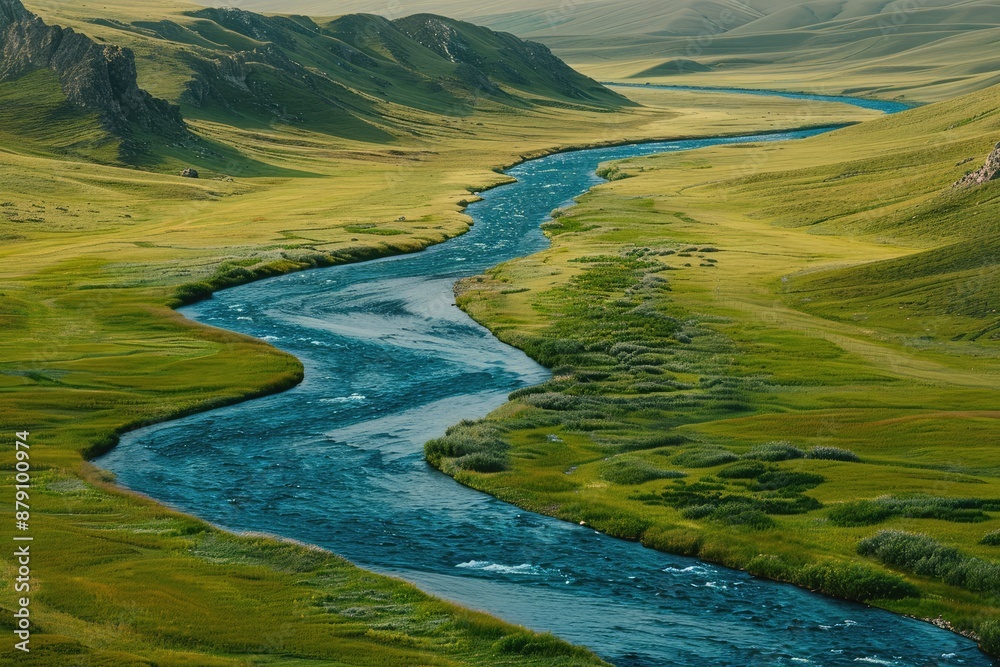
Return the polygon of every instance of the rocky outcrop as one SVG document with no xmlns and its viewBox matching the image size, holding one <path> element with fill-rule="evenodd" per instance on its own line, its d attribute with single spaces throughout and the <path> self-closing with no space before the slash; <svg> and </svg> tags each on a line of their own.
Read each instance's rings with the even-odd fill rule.
<svg viewBox="0 0 1000 667">
<path fill-rule="evenodd" d="M 1000 177 L 1000 144 L 997 145 L 988 157 L 983 167 L 978 170 L 971 172 L 954 184 L 955 188 L 966 188 L 984 184 Z"/>
<path fill-rule="evenodd" d="M 0 81 L 15 80 L 38 69 L 50 69 L 57 74 L 63 91 L 70 102 L 83 110 L 96 114 L 105 130 L 128 141 L 139 131 L 169 137 L 179 137 L 188 134 L 178 107 L 152 96 L 138 86 L 134 54 L 130 50 L 110 45 L 102 45 L 71 29 L 47 25 L 37 16 L 25 9 L 19 0 L 0 0 Z"/>
<path fill-rule="evenodd" d="M 395 27 L 410 38 L 441 57 L 459 65 L 456 73 L 460 80 L 477 89 L 492 92 L 498 91 L 500 85 L 510 86 L 516 89 L 558 94 L 570 99 L 608 104 L 615 106 L 630 106 L 631 102 L 571 68 L 542 44 L 521 39 L 509 33 L 499 32 L 471 24 L 430 14 L 417 14 L 392 21 Z"/>
</svg>

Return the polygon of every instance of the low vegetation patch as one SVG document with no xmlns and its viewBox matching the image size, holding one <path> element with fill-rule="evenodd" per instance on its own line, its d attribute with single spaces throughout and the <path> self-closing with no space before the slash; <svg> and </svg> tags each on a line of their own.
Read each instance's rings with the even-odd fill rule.
<svg viewBox="0 0 1000 667">
<path fill-rule="evenodd" d="M 785 441 L 776 441 L 757 445 L 754 445 L 744 456 L 743 458 L 774 462 L 802 458 L 806 455 L 802 450 Z"/>
<path fill-rule="evenodd" d="M 855 462 L 859 462 L 860 458 L 853 451 L 846 449 L 828 446 L 818 446 L 811 449 L 805 453 L 805 458 L 840 461 Z"/>
<path fill-rule="evenodd" d="M 706 448 L 686 451 L 679 454 L 673 458 L 673 463 L 679 466 L 694 468 L 704 468 L 715 467 L 740 460 L 738 456 L 732 452 L 724 449 L 713 449 Z"/>
<path fill-rule="evenodd" d="M 928 519 L 936 519 L 960 523 L 974 523 L 987 521 L 990 517 L 985 511 L 1000 511 L 1000 500 L 988 500 L 977 498 L 944 498 L 927 495 L 917 495 L 907 497 L 885 496 L 870 500 L 863 500 L 844 503 L 830 509 L 829 518 L 834 525 L 844 527 L 874 525 L 896 517 Z"/>
<path fill-rule="evenodd" d="M 685 477 L 685 473 L 680 471 L 660 469 L 641 459 L 629 458 L 616 458 L 601 464 L 599 474 L 602 479 L 616 484 L 627 485 L 635 485 L 659 479 L 673 479 Z"/>
<path fill-rule="evenodd" d="M 860 555 L 873 558 L 886 565 L 906 570 L 918 575 L 931 577 L 976 593 L 985 593 L 995 596 L 1000 592 L 1000 564 L 969 555 L 956 548 L 947 546 L 929 536 L 896 530 L 886 530 L 859 542 L 857 550 Z"/>
<path fill-rule="evenodd" d="M 447 429 L 445 436 L 430 441 L 425 444 L 425 456 L 434 466 L 441 467 L 447 461 L 458 470 L 468 470 L 485 473 L 499 472 L 506 469 L 509 461 L 508 456 L 509 445 L 502 437 L 506 430 L 496 422 L 464 420 L 460 423 Z"/>
</svg>

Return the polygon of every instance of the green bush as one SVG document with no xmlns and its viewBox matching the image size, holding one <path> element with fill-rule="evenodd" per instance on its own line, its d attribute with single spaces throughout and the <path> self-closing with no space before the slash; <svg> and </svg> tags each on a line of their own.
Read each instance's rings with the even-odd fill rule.
<svg viewBox="0 0 1000 667">
<path fill-rule="evenodd" d="M 685 518 L 695 520 L 706 518 L 712 515 L 717 509 L 716 505 L 712 504 L 706 504 L 689 507 L 681 511 L 681 515 Z"/>
<path fill-rule="evenodd" d="M 895 517 L 936 519 L 960 523 L 975 523 L 987 521 L 990 517 L 984 511 L 1000 511 L 1000 501 L 987 500 L 976 498 L 944 498 L 927 495 L 914 495 L 906 497 L 885 496 L 872 500 L 865 500 L 846 503 L 831 510 L 830 519 L 833 524 L 839 526 L 856 526 L 873 525 Z"/>
<path fill-rule="evenodd" d="M 769 492 L 754 496 L 741 493 L 728 493 L 729 486 L 721 483 L 713 483 L 704 480 L 689 484 L 679 481 L 659 494 L 644 495 L 638 498 L 648 505 L 664 505 L 681 510 L 683 517 L 691 519 L 710 518 L 720 520 L 727 514 L 740 512 L 742 509 L 729 509 L 735 506 L 750 507 L 767 515 L 791 515 L 805 513 L 822 507 L 821 503 L 813 498 L 796 493 L 780 493 Z"/>
<path fill-rule="evenodd" d="M 640 459 L 628 458 L 616 458 L 600 464 L 599 475 L 602 479 L 616 484 L 627 485 L 635 485 L 658 479 L 677 478 L 686 477 L 684 472 L 672 470 L 664 470 L 653 466 L 647 462 Z"/>
<path fill-rule="evenodd" d="M 1000 656 L 1000 620 L 992 620 L 982 623 L 978 629 L 978 633 L 980 640 L 980 647 L 987 653 L 992 656 Z"/>
<path fill-rule="evenodd" d="M 852 600 L 865 601 L 877 599 L 901 599 L 907 597 L 919 597 L 920 593 L 916 587 L 901 577 L 857 563 L 827 563 L 804 566 L 795 576 L 795 582 L 810 588 L 833 596 Z"/>
<path fill-rule="evenodd" d="M 178 305 L 188 305 L 211 297 L 214 288 L 209 284 L 205 282 L 197 282 L 184 284 L 178 287 L 173 295 Z"/>
<path fill-rule="evenodd" d="M 918 588 L 899 576 L 857 563 L 834 562 L 816 563 L 798 566 L 784 561 L 780 556 L 761 554 L 748 561 L 745 570 L 753 575 L 778 580 L 791 582 L 833 596 L 858 601 L 867 601 L 877 599 L 901 599 L 907 597 L 920 597 Z"/>
<path fill-rule="evenodd" d="M 859 462 L 860 458 L 855 453 L 850 450 L 828 446 L 816 446 L 805 453 L 805 458 L 854 462 Z"/>
<path fill-rule="evenodd" d="M 550 634 L 533 634 L 526 632 L 519 632 L 507 636 L 501 639 L 493 645 L 499 653 L 510 654 L 554 657 L 574 655 L 581 651 Z"/>
<path fill-rule="evenodd" d="M 727 450 L 721 449 L 697 449 L 684 452 L 674 457 L 673 462 L 677 465 L 693 468 L 703 468 L 719 466 L 737 461 L 738 457 L 733 453 Z"/>
<path fill-rule="evenodd" d="M 758 477 L 756 482 L 750 489 L 754 491 L 782 491 L 788 493 L 801 493 L 807 490 L 814 488 L 826 480 L 822 475 L 810 473 L 780 470 L 766 472 Z"/>
<path fill-rule="evenodd" d="M 737 503 L 723 506 L 717 509 L 710 517 L 726 525 L 746 527 L 755 530 L 766 530 L 776 527 L 776 522 L 769 516 L 751 503 Z"/>
<path fill-rule="evenodd" d="M 773 462 L 802 458 L 806 455 L 802 450 L 784 441 L 776 441 L 753 446 L 743 458 Z"/>
<path fill-rule="evenodd" d="M 994 530 L 984 535 L 980 542 L 980 544 L 988 546 L 1000 546 L 1000 530 Z"/>
<path fill-rule="evenodd" d="M 461 469 L 484 473 L 489 473 L 500 472 L 506 470 L 508 461 L 504 453 L 489 451 L 471 453 L 460 457 L 454 461 L 454 465 Z"/>
<path fill-rule="evenodd" d="M 718 471 L 717 476 L 724 479 L 753 479 L 759 477 L 769 470 L 762 462 L 751 460 L 742 460 L 727 466 Z"/>
<path fill-rule="evenodd" d="M 886 565 L 907 570 L 919 575 L 936 578 L 948 584 L 979 593 L 995 593 L 1000 590 L 1000 564 L 968 555 L 953 547 L 945 546 L 929 536 L 894 530 L 886 530 L 858 542 L 857 551 L 861 555 L 873 558 Z"/>
<path fill-rule="evenodd" d="M 596 171 L 596 173 L 599 177 L 609 181 L 616 181 L 631 177 L 628 173 L 621 171 L 620 167 L 616 165 L 606 165 L 608 166 L 603 166 Z"/>
<path fill-rule="evenodd" d="M 872 525 L 883 522 L 894 515 L 890 507 L 866 500 L 843 503 L 833 507 L 829 513 L 829 519 L 832 524 L 842 527 L 850 527 Z"/>
<path fill-rule="evenodd" d="M 448 429 L 445 436 L 427 442 L 424 447 L 427 460 L 433 465 L 440 467 L 445 459 L 454 459 L 454 465 L 460 469 L 481 472 L 498 472 L 507 469 L 509 444 L 502 438 L 506 429 L 495 422 L 466 420 Z"/>
</svg>

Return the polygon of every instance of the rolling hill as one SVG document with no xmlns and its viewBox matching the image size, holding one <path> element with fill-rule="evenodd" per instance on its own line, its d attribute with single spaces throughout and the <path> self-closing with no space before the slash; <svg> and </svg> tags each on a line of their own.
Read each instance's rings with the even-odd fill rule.
<svg viewBox="0 0 1000 667">
<path fill-rule="evenodd" d="M 53 21 L 75 27 L 50 26 L 15 0 L 1 0 L 0 31 L 4 48 L 0 75 L 10 99 L 6 109 L 15 109 L 23 77 L 30 76 L 48 100 L 44 120 L 46 131 L 36 147 L 109 158 L 100 146 L 119 144 L 121 159 L 139 164 L 159 138 L 162 152 L 197 163 L 200 153 L 226 154 L 221 146 L 199 151 L 182 119 L 211 121 L 244 128 L 281 125 L 377 143 L 392 143 L 402 136 L 420 132 L 421 116 L 464 117 L 478 108 L 523 109 L 556 106 L 612 110 L 634 103 L 570 69 L 542 45 L 460 21 L 425 14 L 392 21 L 373 15 L 350 15 L 319 23 L 305 17 L 270 17 L 234 9 L 204 9 L 178 4 L 156 21 L 140 17 L 125 22 L 106 12 L 94 17 L 83 7 L 44 7 Z M 21 123 L 7 126 L 16 137 L 42 136 Z M 140 70 L 156 73 L 139 85 L 136 59 Z M 61 92 L 54 90 L 53 75 Z"/>
<path fill-rule="evenodd" d="M 333 3 L 328 0 L 249 0 L 245 5 L 264 11 L 290 12 L 308 9 L 313 13 L 430 11 L 445 12 L 543 42 L 573 66 L 601 80 L 635 79 L 674 83 L 681 75 L 689 83 L 868 94 L 886 97 L 904 96 L 924 101 L 943 99 L 1000 82 L 1000 63 L 995 50 L 1000 37 L 1000 8 L 984 0 L 933 0 L 917 3 L 883 0 L 748 1 L 640 0 L 626 3 L 604 0 L 509 2 L 500 7 L 443 0 L 406 3 L 404 7 L 366 0 Z"/>
</svg>

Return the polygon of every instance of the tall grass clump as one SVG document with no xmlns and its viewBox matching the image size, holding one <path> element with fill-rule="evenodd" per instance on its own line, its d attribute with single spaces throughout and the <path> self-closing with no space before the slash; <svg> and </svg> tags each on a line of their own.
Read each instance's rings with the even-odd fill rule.
<svg viewBox="0 0 1000 667">
<path fill-rule="evenodd" d="M 805 453 L 805 458 L 812 459 L 833 460 L 837 461 L 856 462 L 860 462 L 860 457 L 851 450 L 829 446 L 816 446 Z"/>
<path fill-rule="evenodd" d="M 754 479 L 759 477 L 768 471 L 768 467 L 759 461 L 747 460 L 743 460 L 731 464 L 718 471 L 717 476 L 724 479 Z"/>
<path fill-rule="evenodd" d="M 772 462 L 803 458 L 805 454 L 802 450 L 785 441 L 774 441 L 753 446 L 743 457 L 747 459 Z"/>
<path fill-rule="evenodd" d="M 936 519 L 959 523 L 977 523 L 989 520 L 989 516 L 985 511 L 1000 511 L 1000 501 L 975 498 L 944 498 L 927 495 L 916 495 L 907 497 L 884 496 L 871 500 L 863 500 L 844 503 L 833 508 L 828 516 L 832 524 L 843 527 L 874 525 L 896 517 L 909 518 Z"/>
<path fill-rule="evenodd" d="M 995 656 L 1000 655 L 1000 620 L 991 620 L 981 624 L 978 630 L 981 648 L 990 655 Z"/>
<path fill-rule="evenodd" d="M 906 570 L 918 575 L 931 577 L 972 592 L 996 595 L 1000 588 L 1000 564 L 969 555 L 953 547 L 946 546 L 926 535 L 896 530 L 886 530 L 859 541 L 857 551 L 860 555 L 873 558 L 886 565 Z"/>
<path fill-rule="evenodd" d="M 507 467 L 509 460 L 508 453 L 509 445 L 502 437 L 507 430 L 495 422 L 466 420 L 449 428 L 444 437 L 428 441 L 425 445 L 425 455 L 428 461 L 436 467 L 443 468 L 446 459 L 451 459 L 450 464 L 457 469 L 487 473 L 504 471 Z"/>
<path fill-rule="evenodd" d="M 635 485 L 659 479 L 680 478 L 687 476 L 684 472 L 673 470 L 665 470 L 658 468 L 643 460 L 634 458 L 617 458 L 604 462 L 599 468 L 599 474 L 602 479 L 616 484 L 627 485 Z"/>
<path fill-rule="evenodd" d="M 733 453 L 727 450 L 719 448 L 703 448 L 683 452 L 674 457 L 673 462 L 677 465 L 693 468 L 705 468 L 718 466 L 737 461 L 738 457 Z"/>
<path fill-rule="evenodd" d="M 980 544 L 987 546 L 1000 546 L 1000 530 L 994 530 L 984 535 L 984 537 L 980 540 Z"/>
</svg>

